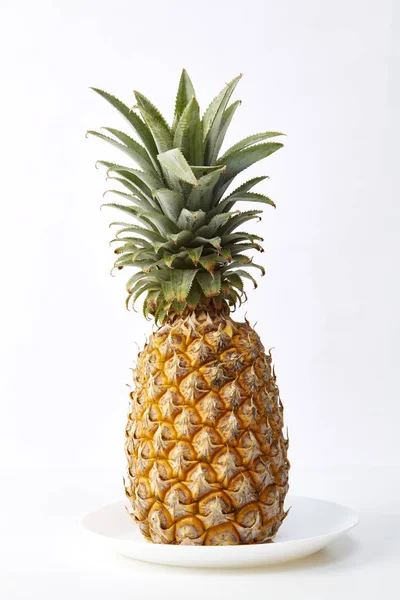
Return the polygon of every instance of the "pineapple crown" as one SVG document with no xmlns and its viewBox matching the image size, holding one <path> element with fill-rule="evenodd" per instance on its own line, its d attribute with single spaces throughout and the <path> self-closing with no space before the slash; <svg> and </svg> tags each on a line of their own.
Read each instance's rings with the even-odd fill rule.
<svg viewBox="0 0 400 600">
<path fill-rule="evenodd" d="M 264 251 L 260 245 L 261 237 L 238 229 L 249 220 L 260 219 L 261 210 L 235 210 L 236 202 L 255 202 L 276 206 L 268 196 L 251 191 L 265 176 L 254 177 L 225 195 L 237 175 L 248 167 L 282 147 L 281 143 L 264 141 L 284 134 L 277 132 L 266 132 L 252 135 L 235 144 L 220 156 L 220 151 L 225 135 L 240 101 L 229 102 L 241 75 L 229 82 L 209 105 L 202 119 L 192 82 L 184 69 L 179 83 L 172 126 L 168 124 L 156 107 L 141 93 L 135 92 L 136 106 L 131 109 L 109 93 L 96 88 L 91 88 L 119 111 L 133 129 L 139 142 L 120 130 L 107 127 L 101 129 L 106 132 L 87 131 L 87 135 L 93 135 L 122 150 L 137 166 L 123 166 L 105 161 L 96 163 L 106 167 L 108 179 L 115 181 L 121 189 L 106 190 L 120 197 L 129 204 L 108 203 L 102 205 L 122 210 L 133 222 L 113 222 L 110 226 L 119 226 L 112 242 L 119 244 L 114 251 L 117 255 L 113 270 L 132 266 L 137 270 L 127 283 L 128 296 L 126 302 L 128 309 L 144 293 L 143 313 L 146 317 L 153 315 L 157 323 L 196 310 L 227 312 L 240 304 L 245 296 L 243 279 L 250 280 L 256 288 L 257 282 L 247 269 L 256 267 L 264 276 L 264 269 L 244 253 L 250 250 Z"/>
</svg>

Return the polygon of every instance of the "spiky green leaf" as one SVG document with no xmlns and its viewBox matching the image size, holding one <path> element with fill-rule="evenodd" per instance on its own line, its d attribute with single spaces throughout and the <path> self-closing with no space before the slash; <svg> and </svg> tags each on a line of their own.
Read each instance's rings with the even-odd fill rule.
<svg viewBox="0 0 400 600">
<path fill-rule="evenodd" d="M 267 157 L 281 148 L 283 144 L 275 142 L 266 142 L 264 143 L 249 147 L 237 152 L 235 152 L 222 161 L 221 159 L 217 162 L 225 164 L 226 168 L 226 171 L 218 185 L 219 199 L 235 177 L 241 172 L 253 164 Z"/>
<path fill-rule="evenodd" d="M 201 210 L 195 211 L 191 211 L 183 207 L 177 222 L 179 228 L 183 230 L 197 230 L 206 220 L 207 216 L 205 212 Z"/>
<path fill-rule="evenodd" d="M 206 164 L 213 164 L 217 157 L 219 150 L 216 146 L 222 124 L 223 117 L 229 101 L 234 90 L 242 75 L 240 75 L 233 79 L 225 88 L 220 100 L 214 106 L 212 112 L 215 112 L 210 123 L 207 133 L 205 135 L 204 151 Z"/>
<path fill-rule="evenodd" d="M 203 125 L 203 132 L 204 138 L 206 138 L 215 120 L 222 105 L 224 111 L 235 86 L 236 86 L 238 82 L 241 77 L 241 75 L 235 78 L 222 89 L 213 100 L 208 107 L 202 119 Z"/>
<path fill-rule="evenodd" d="M 223 264 L 227 261 L 220 254 L 216 253 L 212 253 L 201 257 L 199 261 L 202 267 L 206 269 L 213 277 L 214 275 L 215 269 L 218 264 Z"/>
<path fill-rule="evenodd" d="M 134 194 L 128 194 L 119 190 L 107 190 L 103 195 L 104 196 L 111 193 L 119 196 L 133 203 L 137 206 L 142 210 L 152 210 L 156 207 L 145 199 L 141 198 Z"/>
<path fill-rule="evenodd" d="M 238 274 L 236 273 L 231 273 L 226 277 L 230 284 L 237 288 L 238 289 L 242 292 L 244 288 L 244 285 L 242 280 Z"/>
<path fill-rule="evenodd" d="M 194 248 L 187 248 L 186 251 L 194 265 L 197 265 L 201 256 L 204 247 L 202 244 L 201 246 Z"/>
<path fill-rule="evenodd" d="M 146 124 L 141 120 L 139 116 L 130 109 L 122 102 L 112 95 L 98 88 L 91 87 L 91 89 L 101 96 L 115 108 L 119 111 L 122 116 L 127 120 L 142 141 L 149 154 L 153 159 L 153 164 L 156 165 L 157 148 L 150 130 Z"/>
<path fill-rule="evenodd" d="M 225 213 L 213 216 L 209 223 L 201 227 L 196 231 L 196 235 L 201 236 L 207 237 L 212 237 L 217 233 L 219 229 L 228 223 L 233 216 L 229 213 Z"/>
<path fill-rule="evenodd" d="M 163 283 L 163 291 L 166 301 L 170 302 L 176 300 L 179 302 L 185 302 L 190 290 L 194 278 L 197 272 L 197 269 L 192 269 L 182 270 L 172 270 L 170 281 Z"/>
<path fill-rule="evenodd" d="M 164 214 L 168 217 L 173 221 L 176 222 L 179 216 L 184 205 L 184 200 L 182 194 L 178 192 L 166 188 L 162 188 L 156 191 L 155 195 Z"/>
<path fill-rule="evenodd" d="M 240 141 L 229 148 L 220 159 L 220 161 L 224 161 L 227 157 L 250 146 L 271 138 L 281 136 L 286 134 L 278 132 L 264 132 L 249 136 Z"/>
<path fill-rule="evenodd" d="M 197 180 L 191 168 L 187 162 L 184 156 L 179 148 L 174 148 L 158 155 L 158 159 L 161 165 L 167 172 L 181 180 L 189 183 L 193 185 L 197 185 Z"/>
<path fill-rule="evenodd" d="M 269 176 L 264 175 L 266 176 L 260 176 L 252 178 L 248 180 L 235 189 L 230 195 L 229 197 L 234 195 L 240 192 L 247 192 L 251 190 L 254 186 L 263 181 L 270 178 L 269 177 Z"/>
<path fill-rule="evenodd" d="M 186 299 L 186 301 L 188 308 L 193 310 L 194 309 L 200 304 L 202 295 L 202 291 L 200 286 L 196 280 L 194 280 L 188 295 Z"/>
<path fill-rule="evenodd" d="M 199 111 L 199 106 L 196 99 L 192 98 L 184 110 L 177 125 L 173 141 L 174 146 L 181 149 L 182 152 L 189 164 L 200 164 L 203 160 L 203 151 L 202 128 Z"/>
<path fill-rule="evenodd" d="M 149 230 L 144 227 L 127 224 L 128 226 L 123 228 L 116 232 L 116 236 L 118 239 L 121 234 L 129 233 L 130 232 L 139 234 L 148 239 L 155 244 L 156 242 L 163 243 L 166 241 L 165 238 L 158 233 L 154 231 Z"/>
<path fill-rule="evenodd" d="M 195 93 L 193 85 L 187 72 L 185 69 L 183 69 L 181 75 L 179 83 L 175 106 L 174 119 L 172 130 L 174 132 L 180 119 L 183 112 L 190 100 L 195 97 Z"/>
<path fill-rule="evenodd" d="M 235 269 L 234 273 L 242 278 L 244 278 L 250 280 L 253 284 L 256 289 L 258 286 L 256 279 L 243 269 Z M 226 275 L 224 273 L 224 276 L 230 277 L 231 275 L 230 273 Z"/>
<path fill-rule="evenodd" d="M 207 246 L 208 244 L 219 251 L 221 250 L 221 238 L 217 236 L 213 237 L 209 237 L 209 238 L 196 235 L 196 236 L 192 241 L 192 245 L 197 247 L 198 245 L 202 245 Z"/>
<path fill-rule="evenodd" d="M 172 148 L 173 143 L 172 140 L 172 134 L 169 126 L 160 112 L 144 95 L 136 91 L 134 92 L 138 108 L 144 120 L 152 133 L 154 139 L 159 153 L 164 152 Z"/>
<path fill-rule="evenodd" d="M 222 226 L 221 231 L 222 235 L 226 235 L 234 231 L 238 227 L 244 223 L 250 220 L 255 219 L 261 220 L 260 214 L 262 214 L 262 210 L 251 210 L 253 211 L 248 211 L 237 214 L 231 217 L 227 223 Z M 220 215 L 216 215 L 215 218 L 229 214 L 230 213 L 223 213 Z"/>
<path fill-rule="evenodd" d="M 225 138 L 226 133 L 237 109 L 241 104 L 241 100 L 237 100 L 230 105 L 224 112 L 221 121 L 219 132 L 217 137 L 215 141 L 214 148 L 213 158 L 215 161 L 218 157 L 221 148 Z"/>
<path fill-rule="evenodd" d="M 200 209 L 207 211 L 210 209 L 212 200 L 212 192 L 221 175 L 226 169 L 223 167 L 206 174 L 198 179 L 198 185 L 193 187 L 187 199 L 187 207 L 191 210 L 196 210 Z"/>
<path fill-rule="evenodd" d="M 142 212 L 142 217 L 153 223 L 157 228 L 161 235 L 166 235 L 172 233 L 179 233 L 179 228 L 174 221 L 167 217 L 166 215 L 154 212 Z"/>
<path fill-rule="evenodd" d="M 154 173 L 158 178 L 160 175 L 160 170 L 154 168 L 151 158 L 145 148 L 128 135 L 118 129 L 107 127 L 102 127 L 101 129 L 106 131 L 116 138 L 125 146 L 129 149 L 131 156 L 143 170 L 147 170 L 151 173 Z M 129 154 L 127 150 L 124 151 Z"/>
<path fill-rule="evenodd" d="M 268 197 L 262 194 L 255 193 L 249 192 L 239 192 L 236 194 L 232 195 L 218 203 L 218 205 L 211 211 L 210 211 L 209 215 L 219 214 L 223 212 L 228 212 L 232 209 L 236 202 L 251 202 L 267 204 L 273 206 L 275 209 L 276 207 L 275 203 Z"/>
<path fill-rule="evenodd" d="M 148 194 L 151 199 L 152 195 L 152 191 L 164 187 L 163 182 L 158 178 L 151 174 L 147 172 L 119 165 L 111 164 L 112 166 L 109 167 L 109 172 L 119 173 L 121 175 L 137 185 L 138 185 L 138 180 L 147 187 L 140 186 L 140 188 L 143 192 Z"/>
<path fill-rule="evenodd" d="M 218 296 L 221 288 L 221 271 L 216 271 L 213 276 L 208 272 L 197 272 L 196 279 L 200 285 L 205 296 L 208 297 Z"/>
<path fill-rule="evenodd" d="M 114 147 L 120 150 L 126 154 L 140 166 L 156 177 L 158 177 L 158 171 L 153 166 L 148 154 L 143 147 L 132 139 L 121 132 L 116 133 L 118 131 L 111 128 L 103 128 L 103 129 L 112 133 L 120 139 L 130 140 L 129 146 L 125 143 L 121 143 L 106 135 L 89 129 L 86 133 L 87 136 L 93 136 L 105 141 Z"/>
<path fill-rule="evenodd" d="M 247 268 L 256 268 L 260 270 L 263 277 L 265 274 L 265 270 L 263 266 L 252 262 L 253 261 L 249 260 L 249 257 L 245 256 L 241 257 L 241 260 L 238 260 L 239 256 L 239 255 L 235 256 L 235 261 L 224 267 L 224 272 L 230 270 L 239 268 L 240 269 L 244 266 Z"/>
</svg>

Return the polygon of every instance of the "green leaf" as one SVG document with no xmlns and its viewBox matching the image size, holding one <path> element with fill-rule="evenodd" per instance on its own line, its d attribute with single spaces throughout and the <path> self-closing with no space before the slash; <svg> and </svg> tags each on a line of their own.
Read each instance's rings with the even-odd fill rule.
<svg viewBox="0 0 400 600">
<path fill-rule="evenodd" d="M 140 213 L 137 209 L 130 206 L 127 206 L 114 203 L 105 203 L 101 205 L 101 209 L 104 206 L 114 208 L 122 211 L 136 218 L 139 218 Z"/>
<path fill-rule="evenodd" d="M 148 273 L 153 270 L 156 273 L 160 272 L 156 268 L 154 260 L 136 260 L 134 265 L 136 268 L 140 268 L 143 272 Z"/>
<path fill-rule="evenodd" d="M 137 257 L 144 258 L 148 258 L 153 260 L 157 260 L 158 258 L 152 248 L 144 248 L 141 246 L 136 245 L 132 243 L 127 243 L 123 246 L 115 249 L 113 253 L 119 254 L 123 254 L 128 253 L 133 254 L 133 262 Z"/>
<path fill-rule="evenodd" d="M 114 263 L 114 267 L 127 266 L 134 266 L 133 261 L 133 253 L 127 253 L 117 258 Z"/>
<path fill-rule="evenodd" d="M 122 177 L 127 183 L 132 185 L 135 189 L 135 193 L 144 195 L 149 202 L 153 200 L 151 188 L 138 177 L 135 173 L 143 173 L 140 171 L 132 170 L 127 167 L 106 161 L 99 160 L 96 164 L 99 164 L 107 167 L 107 178 L 112 179 L 117 179 L 110 175 L 110 173 L 115 173 Z M 156 187 L 162 187 L 158 183 Z M 150 184 L 151 182 L 149 179 L 148 181 Z"/>
<path fill-rule="evenodd" d="M 256 250 L 262 252 L 263 252 L 263 249 L 259 244 L 255 243 L 248 243 L 246 244 L 233 244 L 229 246 L 228 246 L 231 252 L 231 256 L 235 257 L 234 256 L 248 250 Z"/>
<path fill-rule="evenodd" d="M 245 264 L 246 268 L 256 268 L 260 270 L 263 276 L 265 275 L 265 268 L 261 265 L 252 262 L 251 259 L 249 262 L 249 257 L 245 256 L 242 257 L 242 259 L 247 259 L 247 262 L 243 260 L 236 260 L 238 259 L 240 255 L 236 255 L 238 256 L 235 256 L 235 261 L 224 267 L 224 272 L 225 272 L 232 269 L 236 269 L 244 266 Z"/>
<path fill-rule="evenodd" d="M 183 252 L 181 252 L 173 254 L 168 252 L 165 252 L 164 256 L 162 258 L 159 262 L 160 265 L 165 265 L 169 268 L 172 268 L 172 265 L 175 260 L 184 256 L 186 254 Z"/>
<path fill-rule="evenodd" d="M 132 194 L 136 196 L 142 200 L 148 203 L 155 208 L 157 205 L 151 195 L 150 189 L 140 180 L 131 174 L 123 174 L 119 173 L 120 177 L 110 176 L 112 175 L 107 176 L 107 181 L 116 181 L 122 185 L 129 190 Z M 126 175 L 130 178 L 125 177 Z"/>
<path fill-rule="evenodd" d="M 126 146 L 129 150 L 124 150 L 128 155 L 130 151 L 131 157 L 137 162 L 142 169 L 150 171 L 150 173 L 154 173 L 156 176 L 160 176 L 160 172 L 158 168 L 156 170 L 153 165 L 152 161 L 148 153 L 144 147 L 133 139 L 128 135 L 121 131 L 113 128 L 107 127 L 103 127 L 101 128 L 110 133 L 119 140 L 122 144 Z"/>
<path fill-rule="evenodd" d="M 214 275 L 215 267 L 220 263 L 224 263 L 227 261 L 221 255 L 216 253 L 212 253 L 201 257 L 199 262 L 213 277 Z"/>
<path fill-rule="evenodd" d="M 226 278 L 229 282 L 232 285 L 238 289 L 242 292 L 244 288 L 243 282 L 239 275 L 236 273 L 230 273 Z"/>
<path fill-rule="evenodd" d="M 231 262 L 232 260 L 232 254 L 229 247 L 225 247 L 221 249 L 220 253 L 222 257 L 227 261 L 225 262 Z"/>
<path fill-rule="evenodd" d="M 143 306 L 143 313 L 146 319 L 150 314 L 155 314 L 157 307 L 159 303 L 159 299 L 161 294 L 161 290 L 156 290 L 148 293 L 144 301 Z"/>
<path fill-rule="evenodd" d="M 168 234 L 168 239 L 170 239 L 173 243 L 175 245 L 178 247 L 182 246 L 184 247 L 193 240 L 194 236 L 192 232 L 187 230 L 183 230 L 176 234 Z"/>
<path fill-rule="evenodd" d="M 136 293 L 132 294 L 132 305 L 134 306 L 139 297 L 145 292 L 148 291 L 158 291 L 159 288 L 153 283 L 149 282 L 137 290 Z M 126 304 L 128 306 L 131 294 L 127 299 Z"/>
<path fill-rule="evenodd" d="M 144 184 L 148 188 L 146 192 L 150 194 L 150 199 L 152 196 L 152 191 L 165 187 L 161 180 L 146 172 L 117 165 L 113 165 L 113 166 L 109 168 L 109 172 L 113 172 L 118 173 L 130 180 L 132 183 L 136 183 L 138 186 L 138 180 Z M 143 191 L 147 189 L 142 187 L 141 188 Z"/>
<path fill-rule="evenodd" d="M 177 94 L 176 99 L 175 107 L 174 120 L 172 129 L 174 132 L 183 112 L 190 100 L 195 97 L 195 92 L 191 81 L 187 71 L 183 68 L 181 75 Z"/>
<path fill-rule="evenodd" d="M 194 309 L 200 304 L 202 295 L 202 291 L 200 286 L 199 285 L 196 280 L 194 280 L 191 287 L 190 291 L 186 299 L 186 302 L 189 309 Z"/>
<path fill-rule="evenodd" d="M 206 245 L 209 244 L 213 247 L 219 252 L 221 249 L 221 238 L 219 237 L 208 238 L 200 236 L 196 236 L 192 241 L 192 245 L 196 246 L 200 244 Z"/>
<path fill-rule="evenodd" d="M 203 134 L 205 139 L 207 136 L 214 122 L 219 109 L 223 103 L 225 103 L 224 110 L 231 94 L 233 90 L 230 93 L 228 98 L 226 99 L 227 94 L 230 86 L 234 85 L 234 88 L 241 77 L 241 75 L 234 79 L 224 87 L 221 91 L 213 100 L 208 107 L 204 115 L 202 120 L 203 124 Z"/>
<path fill-rule="evenodd" d="M 179 216 L 184 205 L 183 197 L 181 193 L 164 188 L 163 188 L 156 191 L 155 195 L 159 203 L 164 214 L 168 217 L 173 221 L 176 222 Z"/>
<path fill-rule="evenodd" d="M 255 145 L 234 153 L 227 157 L 223 162 L 226 167 L 226 171 L 218 185 L 218 197 L 221 197 L 224 192 L 234 178 L 241 172 L 253 164 L 279 150 L 284 145 L 274 142 L 265 142 L 267 143 Z"/>
<path fill-rule="evenodd" d="M 234 262 L 229 263 L 232 264 L 248 265 L 252 263 L 252 258 L 249 257 L 249 256 L 238 253 L 234 257 Z"/>
<path fill-rule="evenodd" d="M 260 176 L 252 178 L 241 185 L 232 192 L 229 197 L 230 197 L 240 192 L 246 192 L 250 191 L 253 187 L 259 183 L 264 180 L 269 179 L 269 176 L 264 175 L 266 176 Z"/>
<path fill-rule="evenodd" d="M 232 195 L 227 198 L 223 200 L 211 211 L 210 211 L 209 215 L 219 214 L 223 212 L 227 212 L 232 209 L 236 202 L 251 202 L 262 203 L 270 205 L 276 208 L 275 203 L 268 197 L 264 195 L 256 193 L 246 192 L 239 193 Z"/>
<path fill-rule="evenodd" d="M 119 238 L 120 234 L 124 234 L 130 232 L 139 234 L 148 239 L 152 242 L 161 242 L 161 243 L 165 242 L 165 238 L 164 238 L 158 233 L 154 231 L 149 230 L 143 227 L 132 225 L 127 226 L 129 227 L 125 227 L 116 232 L 116 237 Z"/>
<path fill-rule="evenodd" d="M 159 153 L 165 152 L 172 148 L 172 136 L 170 128 L 158 109 L 142 94 L 136 91 L 134 93 L 140 113 L 151 131 Z"/>
<path fill-rule="evenodd" d="M 100 206 L 103 207 L 103 206 L 115 208 L 129 214 L 138 220 L 139 222 L 148 224 L 151 228 L 157 232 L 159 229 L 156 224 L 157 218 L 159 221 L 163 218 L 167 219 L 162 214 L 151 211 L 144 212 L 143 210 L 136 208 L 128 206 L 112 203 L 105 203 Z M 174 227 L 174 223 L 170 222 Z"/>
<path fill-rule="evenodd" d="M 202 288 L 203 292 L 206 297 L 211 297 L 219 295 L 221 287 L 221 271 L 216 271 L 213 276 L 207 272 L 197 272 L 196 279 Z"/>
<path fill-rule="evenodd" d="M 151 249 L 152 247 L 153 246 L 149 242 L 144 239 L 137 237 L 131 236 L 128 236 L 124 237 L 116 238 L 110 241 L 110 245 L 112 243 L 118 243 L 125 242 L 129 244 L 141 245 L 142 247 Z"/>
<path fill-rule="evenodd" d="M 137 272 L 132 276 L 130 278 L 126 284 L 126 288 L 129 294 L 130 293 L 131 293 L 133 285 L 138 281 L 141 280 L 141 282 L 146 281 L 147 281 L 147 275 L 146 275 L 141 272 Z"/>
<path fill-rule="evenodd" d="M 169 302 L 176 300 L 179 302 L 185 302 L 190 290 L 194 278 L 197 272 L 197 269 L 190 269 L 186 270 L 181 269 L 171 271 L 171 277 L 170 281 L 163 284 L 163 291 L 166 301 Z"/>
<path fill-rule="evenodd" d="M 286 135 L 279 132 L 264 132 L 258 134 L 252 135 L 245 138 L 228 149 L 220 159 L 221 162 L 225 160 L 228 156 L 244 149 L 251 145 L 258 143 L 266 139 L 279 136 Z"/>
<path fill-rule="evenodd" d="M 198 185 L 193 187 L 187 199 L 187 208 L 194 210 L 201 208 L 207 212 L 211 206 L 212 192 L 225 168 L 223 167 L 204 175 L 198 179 Z"/>
<path fill-rule="evenodd" d="M 179 228 L 183 230 L 193 230 L 203 224 L 206 219 L 206 213 L 201 210 L 195 211 L 191 211 L 185 208 L 183 208 L 181 212 L 177 223 Z"/>
<path fill-rule="evenodd" d="M 241 104 L 241 100 L 237 100 L 230 105 L 224 112 L 222 118 L 218 135 L 215 141 L 213 156 L 213 162 L 217 159 L 227 131 L 234 115 L 237 109 Z"/>
<path fill-rule="evenodd" d="M 233 289 L 234 288 L 230 286 L 229 291 L 226 295 L 226 300 L 228 301 L 229 305 L 235 309 L 237 305 L 238 302 L 240 307 L 242 303 L 242 301 L 240 295 Z"/>
<path fill-rule="evenodd" d="M 190 167 L 196 176 L 200 175 L 200 177 L 207 174 L 220 169 L 221 165 L 219 164 L 215 164 L 217 165 L 190 165 Z"/>
<path fill-rule="evenodd" d="M 147 219 L 156 226 L 160 233 L 161 234 L 165 235 L 169 233 L 178 233 L 179 229 L 174 221 L 162 214 L 154 212 L 144 212 L 141 216 Z"/>
<path fill-rule="evenodd" d="M 259 210 L 251 210 L 253 211 L 248 211 L 232 216 L 227 224 L 222 227 L 221 233 L 224 235 L 231 233 L 235 229 L 242 224 L 248 221 L 253 219 L 257 219 L 261 220 L 260 214 L 263 212 Z M 222 213 L 222 215 L 217 215 L 214 218 L 225 215 L 230 213 Z"/>
<path fill-rule="evenodd" d="M 232 234 L 223 235 L 222 240 L 222 245 L 224 246 L 228 245 L 233 242 L 249 241 L 252 242 L 255 240 L 264 241 L 262 237 L 254 234 L 250 234 L 246 232 L 237 232 Z"/>
<path fill-rule="evenodd" d="M 143 147 L 128 136 L 125 136 L 131 140 L 131 145 L 129 146 L 121 143 L 110 137 L 98 132 L 91 130 L 86 131 L 86 136 L 91 135 L 109 143 L 111 145 L 124 152 L 131 158 L 140 166 L 157 175 L 157 173 L 152 165 L 146 152 Z M 139 150 L 138 152 L 138 148 L 141 148 L 146 155 L 145 158 Z M 110 132 L 118 130 L 113 130 L 110 128 L 102 128 Z M 138 145 L 135 148 L 133 144 Z"/>
<path fill-rule="evenodd" d="M 119 196 L 132 202 L 136 205 L 142 210 L 152 210 L 156 207 L 146 200 L 133 194 L 128 194 L 124 192 L 117 190 L 105 190 L 107 191 L 103 194 L 103 198 L 107 194 L 111 193 Z"/>
<path fill-rule="evenodd" d="M 203 245 L 196 248 L 188 248 L 186 249 L 187 253 L 192 261 L 194 265 L 198 266 L 197 265 L 201 256 L 204 247 Z"/>
<path fill-rule="evenodd" d="M 196 231 L 196 235 L 208 237 L 215 235 L 220 227 L 224 226 L 233 216 L 229 213 L 224 213 L 219 215 L 215 215 L 208 224 L 201 227 Z"/>
<path fill-rule="evenodd" d="M 142 141 L 149 154 L 153 160 L 153 164 L 157 166 L 156 160 L 157 150 L 152 134 L 147 125 L 136 114 L 117 98 L 106 92 L 97 88 L 92 87 L 91 89 L 101 96 L 115 108 L 119 111 L 122 116 L 127 120 Z"/>
<path fill-rule="evenodd" d="M 174 148 L 158 155 L 158 159 L 161 165 L 167 172 L 183 181 L 185 181 L 193 185 L 197 185 L 197 180 L 194 175 L 192 170 L 185 158 L 180 149 Z"/>
<path fill-rule="evenodd" d="M 177 125 L 174 137 L 173 143 L 175 147 L 180 148 L 187 161 L 195 164 L 203 162 L 203 150 L 202 129 L 199 112 L 199 106 L 196 99 L 192 98 L 184 110 Z"/>
<path fill-rule="evenodd" d="M 258 286 L 257 282 L 254 277 L 253 277 L 246 271 L 242 269 L 236 269 L 234 272 L 234 273 L 242 278 L 245 278 L 253 282 L 254 288 L 257 288 Z M 226 277 L 228 278 L 231 276 L 230 272 Z M 224 276 L 225 278 L 225 273 L 224 272 Z"/>
<path fill-rule="evenodd" d="M 225 88 L 224 92 L 219 102 L 218 100 L 214 106 L 213 111 L 215 110 L 215 114 L 212 118 L 209 128 L 205 137 L 205 164 L 213 164 L 216 160 L 219 149 L 219 147 L 216 152 L 216 145 L 220 132 L 223 116 L 231 96 L 242 75 L 240 75 L 232 80 Z"/>
<path fill-rule="evenodd" d="M 267 142 L 265 143 L 256 145 L 237 152 L 235 152 L 224 158 L 224 160 L 221 159 L 217 162 L 225 164 L 226 168 L 225 179 L 231 179 L 241 172 L 256 162 L 270 155 L 283 147 L 283 144 L 275 142 Z"/>
</svg>

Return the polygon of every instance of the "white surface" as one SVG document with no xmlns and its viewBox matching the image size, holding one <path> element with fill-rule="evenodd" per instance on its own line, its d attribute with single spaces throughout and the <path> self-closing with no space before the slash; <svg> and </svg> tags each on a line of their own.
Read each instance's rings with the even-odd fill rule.
<svg viewBox="0 0 400 600">
<path fill-rule="evenodd" d="M 290 507 L 290 512 L 275 538 L 273 543 L 266 544 L 212 547 L 196 546 L 171 546 L 160 544 L 153 544 L 144 539 L 138 527 L 128 516 L 126 510 L 126 503 L 122 501 L 104 506 L 86 515 L 82 521 L 84 529 L 94 535 L 99 543 L 111 548 L 125 556 L 146 562 L 162 565 L 185 567 L 231 568 L 256 567 L 282 563 L 306 557 L 324 548 L 340 535 L 352 529 L 358 522 L 358 516 L 347 507 L 334 503 L 306 497 L 289 495 L 286 499 L 285 507 Z"/>
<path fill-rule="evenodd" d="M 102 126 L 127 127 L 115 111 L 87 88 L 91 85 L 103 87 L 131 103 L 133 89 L 140 89 L 170 118 L 181 67 L 190 71 L 203 108 L 225 82 L 241 71 L 244 75 L 235 96 L 243 101 L 234 119 L 227 144 L 260 130 L 276 129 L 286 132 L 285 148 L 245 173 L 248 177 L 266 172 L 272 178 L 259 187 L 277 202 L 277 211 L 267 207 L 259 231 L 266 239 L 262 260 L 268 272 L 239 315 L 246 311 L 267 347 L 272 347 L 291 440 L 291 460 L 305 466 L 342 464 L 399 464 L 400 379 L 399 373 L 400 286 L 398 277 L 400 193 L 398 176 L 400 3 L 387 0 L 217 0 L 156 0 L 149 2 L 126 0 L 12 0 L 0 3 L 1 87 L 1 194 L 3 199 L 0 238 L 2 290 L 0 297 L 1 364 L 0 464 L 6 467 L 107 465 L 122 472 L 121 438 L 124 427 L 130 366 L 150 327 L 140 315 L 124 310 L 126 272 L 110 279 L 111 256 L 108 223 L 118 215 L 99 208 L 106 181 L 94 167 L 95 159 L 115 156 L 107 145 L 84 137 L 86 129 Z"/>
<path fill-rule="evenodd" d="M 125 598 L 221 598 L 266 597 L 266 585 L 280 598 L 375 598 L 385 590 L 390 598 L 399 558 L 399 495 L 392 480 L 399 461 L 399 304 L 398 258 L 400 249 L 398 156 L 400 87 L 400 3 L 393 0 L 301 0 L 204 0 L 200 3 L 176 0 L 146 2 L 91 0 L 10 0 L 0 4 L 1 99 L 0 148 L 2 210 L 0 244 L 2 285 L 0 316 L 0 463 L 7 471 L 0 478 L 2 599 Z M 108 246 L 110 213 L 98 211 L 105 183 L 93 166 L 95 159 L 111 156 L 107 147 L 83 136 L 88 127 L 123 125 L 114 111 L 87 89 L 89 85 L 101 86 L 130 102 L 133 87 L 143 91 L 170 117 L 181 66 L 189 69 L 203 107 L 224 82 L 239 72 L 245 73 L 236 97 L 243 100 L 227 143 L 268 128 L 286 131 L 286 147 L 247 174 L 268 173 L 272 179 L 260 188 L 277 201 L 277 211 L 269 210 L 261 228 L 268 250 L 262 257 L 268 273 L 245 307 L 267 347 L 275 345 L 274 355 L 291 438 L 292 493 L 327 498 L 353 507 L 363 518 L 354 532 L 303 563 L 274 570 L 206 574 L 144 565 L 87 548 L 79 529 L 79 517 L 86 511 L 119 498 L 124 461 L 122 450 L 128 368 L 150 325 L 124 309 L 124 275 L 109 279 L 112 255 Z M 309 467 L 315 475 L 302 479 L 303 467 Z M 361 465 L 346 472 L 335 464 Z M 392 465 L 383 471 L 372 465 Z"/>
<path fill-rule="evenodd" d="M 308 558 L 284 565 L 239 570 L 187 569 L 150 565 L 120 556 L 86 535 L 81 526 L 81 517 L 100 504 L 106 504 L 122 498 L 123 491 L 119 474 L 98 470 L 63 470 L 58 472 L 43 470 L 0 472 L 0 478 L 9 494 L 2 496 L 2 509 L 0 513 L 0 596 L 2 600 L 25 600 L 29 598 L 44 600 L 89 600 L 111 600 L 145 598 L 149 600 L 187 600 L 189 592 L 191 600 L 241 600 L 244 594 L 250 598 L 279 597 L 284 600 L 355 600 L 374 600 L 378 597 L 395 598 L 398 581 L 398 567 L 400 559 L 400 470 L 391 468 L 336 468 L 309 471 L 297 468 L 292 474 L 291 492 L 302 495 L 318 496 L 351 506 L 360 516 L 360 523 L 349 533 L 336 540 L 326 549 Z"/>
</svg>

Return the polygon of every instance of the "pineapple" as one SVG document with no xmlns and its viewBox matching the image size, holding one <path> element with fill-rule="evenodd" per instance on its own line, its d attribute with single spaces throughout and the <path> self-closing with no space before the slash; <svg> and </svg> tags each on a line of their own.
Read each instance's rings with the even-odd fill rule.
<svg viewBox="0 0 400 600">
<path fill-rule="evenodd" d="M 133 374 L 125 447 L 128 465 L 125 486 L 131 515 L 145 537 L 155 543 L 202 545 L 252 544 L 271 541 L 285 517 L 284 502 L 288 487 L 288 441 L 283 434 L 283 409 L 270 356 L 247 320 L 243 323 L 233 321 L 231 311 L 245 299 L 244 280 L 256 281 L 247 269 L 265 270 L 246 255 L 247 251 L 262 251 L 262 237 L 241 230 L 244 223 L 260 218 L 261 210 L 238 210 L 236 203 L 256 202 L 275 206 L 271 198 L 251 190 L 266 176 L 253 177 L 232 191 L 227 192 L 238 173 L 281 148 L 283 144 L 264 140 L 282 135 L 278 131 L 251 135 L 220 154 L 225 135 L 240 101 L 229 103 L 240 76 L 229 82 L 208 107 L 202 119 L 191 80 L 184 69 L 179 82 L 173 123 L 170 127 L 156 107 L 143 95 L 135 91 L 136 105 L 133 110 L 103 90 L 92 88 L 125 117 L 139 141 L 114 128 L 88 132 L 125 152 L 135 165 L 124 166 L 99 160 L 120 189 L 110 190 L 126 202 L 105 204 L 128 215 L 130 222 L 117 222 L 115 269 L 137 269 L 127 282 L 127 308 L 144 294 L 143 315 L 154 320 L 157 327 L 139 355 Z"/>
</svg>

